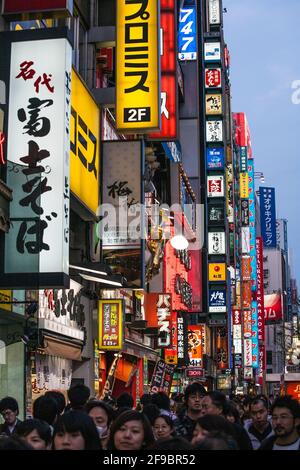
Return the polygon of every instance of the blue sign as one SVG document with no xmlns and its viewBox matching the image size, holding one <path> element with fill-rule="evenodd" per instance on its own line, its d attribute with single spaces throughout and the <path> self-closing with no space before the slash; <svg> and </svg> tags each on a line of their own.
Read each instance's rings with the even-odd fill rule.
<svg viewBox="0 0 300 470">
<path fill-rule="evenodd" d="M 251 279 L 252 283 L 251 287 L 252 291 L 256 291 L 257 281 L 257 266 L 256 243 L 256 227 L 255 204 L 255 196 L 254 173 L 254 169 L 253 160 L 248 159 L 248 169 L 249 191 L 249 216 L 250 238 L 250 253 L 251 275 Z"/>
<path fill-rule="evenodd" d="M 247 151 L 247 147 L 240 147 L 240 169 L 239 167 L 240 173 L 245 173 L 248 171 L 247 168 L 248 162 Z"/>
<path fill-rule="evenodd" d="M 218 169 L 223 169 L 224 167 L 224 148 L 218 147 L 220 148 L 207 148 L 206 152 L 207 160 L 207 169 L 209 170 Z"/>
<path fill-rule="evenodd" d="M 162 145 L 165 151 L 167 158 L 176 163 L 180 163 L 182 161 L 182 157 L 181 146 L 179 142 L 180 141 L 172 141 L 168 142 L 162 142 Z"/>
<path fill-rule="evenodd" d="M 209 312 L 225 312 L 227 311 L 226 302 L 226 291 L 224 290 L 210 289 L 209 292 Z"/>
<path fill-rule="evenodd" d="M 178 58 L 183 61 L 188 60 L 197 60 L 197 52 L 196 29 L 196 9 L 195 5 L 189 5 L 185 2 L 183 6 L 180 10 L 179 17 L 178 46 Z"/>
<path fill-rule="evenodd" d="M 275 198 L 275 189 L 269 187 L 265 188 L 260 186 L 259 190 L 260 194 L 260 203 L 261 223 L 261 227 L 263 242 L 264 247 L 269 248 L 276 248 L 276 221 Z"/>
<path fill-rule="evenodd" d="M 254 368 L 258 368 L 259 366 L 259 349 L 258 330 L 258 324 L 257 305 L 257 301 L 252 301 L 252 367 Z"/>
</svg>

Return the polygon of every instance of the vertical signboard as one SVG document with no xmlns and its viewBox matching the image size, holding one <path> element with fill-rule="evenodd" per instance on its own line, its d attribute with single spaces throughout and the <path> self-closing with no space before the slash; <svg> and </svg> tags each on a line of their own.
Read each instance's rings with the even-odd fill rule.
<svg viewBox="0 0 300 470">
<path fill-rule="evenodd" d="M 144 156 L 143 145 L 142 141 L 123 141 L 121 142 L 103 142 L 103 178 L 101 215 L 104 216 L 99 225 L 99 235 L 102 240 L 104 262 L 108 264 L 114 272 L 121 273 L 127 280 L 128 287 L 142 287 L 144 282 L 143 259 L 144 250 L 143 205 L 144 198 L 143 183 L 143 162 Z"/>
<path fill-rule="evenodd" d="M 176 65 L 177 61 L 176 56 L 176 37 L 175 14 L 175 10 L 176 0 L 160 0 L 160 17 L 162 44 L 161 45 L 161 132 L 149 135 L 149 139 L 155 139 L 171 141 L 177 138 L 177 92 Z"/>
<path fill-rule="evenodd" d="M 99 203 L 100 175 L 99 152 L 100 143 L 99 141 L 100 125 L 100 110 L 97 104 L 77 73 L 73 68 L 72 75 L 71 110 L 70 159 L 70 171 L 71 191 L 90 211 L 96 214 L 98 209 Z"/>
<path fill-rule="evenodd" d="M 10 214 L 12 225 L 5 241 L 5 277 L 10 286 L 30 287 L 30 282 L 35 289 L 39 286 L 68 287 L 68 281 L 65 275 L 68 273 L 69 239 L 69 178 L 71 69 L 72 48 L 66 38 L 13 42 L 11 46 L 10 81 L 7 152 L 7 185 L 13 189 L 14 197 L 10 207 Z M 45 49 L 47 53 L 47 61 L 45 61 Z"/>
<path fill-rule="evenodd" d="M 251 271 L 251 275 L 252 291 L 256 292 L 256 217 L 255 196 L 254 173 L 254 165 L 253 160 L 248 159 L 248 164 L 249 186 L 249 218 L 250 240 L 250 255 Z"/>
<path fill-rule="evenodd" d="M 71 16 L 73 12 L 73 0 L 26 0 L 26 3 L 22 0 L 4 0 L 2 12 L 4 16 L 16 19 L 21 19 L 26 16 L 26 19 L 35 19 L 38 17 L 46 18 L 53 17 L 60 17 Z"/>
<path fill-rule="evenodd" d="M 219 42 L 208 42 L 204 43 L 204 60 L 207 62 L 220 61 L 221 59 L 221 47 Z"/>
<path fill-rule="evenodd" d="M 264 307 L 264 295 L 263 272 L 263 243 L 261 237 L 257 237 L 256 240 L 257 262 L 257 293 L 256 297 L 257 301 L 257 308 L 258 330 L 259 352 L 259 382 L 262 386 L 266 366 L 265 361 L 265 330 Z"/>
<path fill-rule="evenodd" d="M 219 68 L 206 68 L 205 71 L 205 88 L 221 88 L 222 84 L 222 80 L 221 69 Z"/>
<path fill-rule="evenodd" d="M 172 344 L 172 312 L 171 310 L 172 306 L 171 295 L 167 294 L 158 294 L 158 299 L 156 307 L 157 309 L 158 334 L 158 348 L 169 348 Z"/>
<path fill-rule="evenodd" d="M 121 350 L 123 346 L 123 312 L 124 308 L 122 299 L 115 299 L 111 300 L 100 300 L 98 304 L 98 312 L 99 316 L 98 320 L 99 324 L 99 349 L 110 350 Z"/>
<path fill-rule="evenodd" d="M 174 370 L 174 366 L 167 364 L 162 360 L 159 360 L 156 364 L 154 372 L 151 379 L 150 389 L 150 393 L 156 393 L 160 391 L 164 392 L 169 395 L 171 387 Z"/>
<path fill-rule="evenodd" d="M 204 325 L 188 325 L 188 353 L 189 357 L 190 365 L 194 367 L 203 367 L 203 337 Z"/>
<path fill-rule="evenodd" d="M 209 24 L 212 25 L 218 25 L 221 23 L 220 4 L 220 0 L 208 0 L 209 18 Z"/>
<path fill-rule="evenodd" d="M 117 129 L 130 132 L 137 131 L 147 132 L 160 129 L 160 101 L 159 32 L 159 3 L 155 0 L 147 0 L 142 2 L 135 2 L 124 0 L 117 1 L 116 40 L 116 123 Z"/>
<path fill-rule="evenodd" d="M 220 370 L 228 369 L 229 365 L 228 358 L 228 341 L 227 328 L 225 327 L 217 327 L 216 330 L 216 357 L 217 369 Z"/>
<path fill-rule="evenodd" d="M 264 247 L 269 248 L 276 248 L 276 220 L 275 197 L 275 189 L 270 187 L 259 187 L 260 199 L 260 203 L 261 225 L 261 229 Z"/>
<path fill-rule="evenodd" d="M 178 42 L 178 56 L 179 60 L 183 61 L 190 60 L 197 60 L 197 35 L 196 6 L 184 2 L 182 8 L 180 8 L 179 19 Z"/>
<path fill-rule="evenodd" d="M 226 253 L 225 232 L 219 232 L 215 231 L 213 232 L 209 232 L 208 235 L 208 254 L 211 255 L 222 255 Z"/>
<path fill-rule="evenodd" d="M 252 353 L 252 367 L 254 368 L 258 368 L 259 366 L 259 349 L 258 330 L 258 326 L 257 305 L 257 301 L 252 301 Z"/>
</svg>

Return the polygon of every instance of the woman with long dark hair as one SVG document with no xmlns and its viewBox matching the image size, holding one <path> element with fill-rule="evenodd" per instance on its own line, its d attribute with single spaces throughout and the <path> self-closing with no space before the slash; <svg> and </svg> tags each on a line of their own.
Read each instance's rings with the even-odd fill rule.
<svg viewBox="0 0 300 470">
<path fill-rule="evenodd" d="M 92 418 L 82 411 L 72 410 L 65 413 L 59 417 L 57 422 L 54 427 L 53 440 L 53 450 L 99 450 L 102 448 L 96 426 Z"/>
</svg>

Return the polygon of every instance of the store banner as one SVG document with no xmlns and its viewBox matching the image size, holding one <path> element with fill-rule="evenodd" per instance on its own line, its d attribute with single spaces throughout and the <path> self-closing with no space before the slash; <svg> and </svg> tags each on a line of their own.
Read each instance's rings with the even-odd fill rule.
<svg viewBox="0 0 300 470">
<path fill-rule="evenodd" d="M 143 209 L 144 197 L 143 176 L 144 150 L 143 141 L 133 141 L 109 142 L 103 142 L 103 172 L 102 202 L 100 215 L 104 216 L 98 226 L 99 236 L 102 240 L 103 259 L 111 268 L 113 272 L 121 273 L 126 278 L 128 287 L 143 288 L 144 282 L 144 214 Z"/>
<path fill-rule="evenodd" d="M 33 396 L 40 394 L 44 394 L 46 391 L 53 390 L 67 391 L 71 387 L 72 371 L 72 360 L 54 356 L 42 355 L 37 353 L 35 356 L 35 364 L 36 374 L 33 374 L 32 380 L 33 384 L 32 385 Z"/>
<path fill-rule="evenodd" d="M 208 224 L 211 226 L 215 226 L 219 225 L 220 226 L 224 226 L 225 216 L 225 211 L 224 204 L 215 204 L 212 203 L 208 204 Z"/>
<path fill-rule="evenodd" d="M 250 227 L 242 227 L 241 233 L 242 241 L 242 253 L 245 254 L 250 254 Z"/>
<path fill-rule="evenodd" d="M 243 313 L 243 334 L 244 338 L 251 338 L 252 336 L 252 311 L 250 310 L 244 310 Z"/>
<path fill-rule="evenodd" d="M 161 55 L 160 59 L 161 63 L 161 131 L 157 133 L 148 135 L 150 140 L 155 139 L 169 141 L 176 140 L 178 131 L 177 100 L 177 67 L 176 44 L 176 25 L 175 21 L 176 9 L 176 0 L 160 0 L 160 17 L 161 39 Z"/>
<path fill-rule="evenodd" d="M 207 176 L 207 196 L 208 198 L 219 197 L 224 197 L 224 176 L 222 175 L 217 175 L 213 176 Z"/>
<path fill-rule="evenodd" d="M 249 196 L 249 184 L 248 173 L 240 173 L 240 195 L 241 199 L 247 199 Z"/>
<path fill-rule="evenodd" d="M 241 202 L 241 217 L 242 227 L 250 226 L 249 225 L 249 200 L 247 199 L 242 199 Z"/>
<path fill-rule="evenodd" d="M 156 364 L 154 372 L 151 379 L 150 388 L 150 393 L 156 393 L 161 391 L 169 395 L 171 388 L 174 371 L 174 366 L 167 364 L 162 360 L 159 360 Z"/>
<path fill-rule="evenodd" d="M 222 84 L 222 80 L 221 69 L 219 68 L 206 68 L 205 71 L 205 87 L 208 88 L 221 88 Z"/>
<path fill-rule="evenodd" d="M 182 6 L 179 12 L 178 35 L 178 58 L 180 61 L 195 60 L 197 59 L 197 29 L 196 6 L 189 1 L 185 1 L 181 2 Z"/>
<path fill-rule="evenodd" d="M 158 332 L 158 336 L 157 343 L 159 348 L 169 348 L 172 344 L 172 299 L 170 294 L 162 294 L 158 294 L 156 309 L 157 314 Z"/>
<path fill-rule="evenodd" d="M 171 347 L 169 347 L 164 349 L 164 359 L 167 364 L 170 364 L 177 365 L 178 361 L 178 338 L 177 317 L 177 312 L 173 311 L 171 317 Z M 160 339 L 159 337 L 158 340 Z"/>
<path fill-rule="evenodd" d="M 122 299 L 115 299 L 111 300 L 98 300 L 98 312 L 99 334 L 99 349 L 106 350 L 121 350 L 123 346 L 124 334 L 123 324 L 124 320 L 124 305 Z"/>
<path fill-rule="evenodd" d="M 252 301 L 252 306 L 251 304 L 252 312 L 252 367 L 256 369 L 260 368 L 259 367 L 259 349 L 258 328 L 258 324 L 257 305 L 257 301 Z"/>
<path fill-rule="evenodd" d="M 240 169 L 239 167 L 240 173 L 247 173 L 248 169 L 248 160 L 247 151 L 247 147 L 240 147 Z"/>
<path fill-rule="evenodd" d="M 242 259 L 242 280 L 245 281 L 251 281 L 251 263 L 250 256 L 243 256 Z"/>
<path fill-rule="evenodd" d="M 202 311 L 202 301 L 203 297 L 202 292 L 202 255 L 200 250 L 191 249 L 189 252 L 191 263 L 191 268 L 188 272 L 188 282 L 191 287 L 192 291 L 192 304 L 189 309 L 189 313 L 197 313 Z"/>
<path fill-rule="evenodd" d="M 132 133 L 136 132 L 145 133 L 156 130 L 160 130 L 161 99 L 160 92 L 160 56 L 159 37 L 160 33 L 159 10 L 159 3 L 155 0 L 148 0 L 141 3 L 124 0 L 118 0 L 117 5 L 116 33 L 116 125 L 118 130 L 126 131 Z"/>
<path fill-rule="evenodd" d="M 178 367 L 184 367 L 188 364 L 189 360 L 188 349 L 189 351 L 188 344 L 188 334 L 187 317 L 184 312 L 177 312 L 177 337 L 178 359 Z"/>
<path fill-rule="evenodd" d="M 221 255 L 226 253 L 225 232 L 219 232 L 215 231 L 213 232 L 209 232 L 208 235 L 208 254 L 211 255 Z"/>
<path fill-rule="evenodd" d="M 100 132 L 100 109 L 89 91 L 75 70 L 72 69 L 71 115 L 70 150 L 70 171 L 71 191 L 93 214 L 97 214 L 99 203 L 100 177 L 100 140 L 99 136 Z"/>
<path fill-rule="evenodd" d="M 263 246 L 266 248 L 276 248 L 276 216 L 275 193 L 275 189 L 270 187 L 259 187 L 260 201 L 261 229 L 263 241 Z"/>
<path fill-rule="evenodd" d="M 217 370 L 222 370 L 227 369 L 229 368 L 228 341 L 228 337 L 227 328 L 225 327 L 217 327 L 215 332 L 216 350 L 216 362 Z"/>
<path fill-rule="evenodd" d="M 203 344 L 203 334 L 205 338 L 205 329 L 204 325 L 188 325 L 188 347 L 189 365 L 195 367 L 203 367 L 203 356 L 205 344 Z"/>
<path fill-rule="evenodd" d="M 223 111 L 222 104 L 222 95 L 221 93 L 217 94 L 213 94 L 206 94 L 205 97 L 205 106 L 206 114 L 209 115 L 222 115 Z"/>
<path fill-rule="evenodd" d="M 261 236 L 256 238 L 257 262 L 257 290 L 256 295 L 257 305 L 258 327 L 258 338 L 260 343 L 264 344 L 265 338 L 265 327 L 264 304 L 264 289 L 263 266 L 263 242 Z"/>
<path fill-rule="evenodd" d="M 227 310 L 226 295 L 226 290 L 209 289 L 209 312 L 226 312 Z"/>
<path fill-rule="evenodd" d="M 252 339 L 244 339 L 244 367 L 252 367 Z"/>
<path fill-rule="evenodd" d="M 206 121 L 206 141 L 209 142 L 222 142 L 223 140 L 223 121 L 221 120 L 208 120 L 210 121 Z"/>
<path fill-rule="evenodd" d="M 207 62 L 211 62 L 220 61 L 221 59 L 221 46 L 219 42 L 205 42 L 204 45 L 204 60 Z"/>
<path fill-rule="evenodd" d="M 249 160 L 248 164 L 249 186 L 249 218 L 250 240 L 250 249 L 251 271 L 251 278 L 252 284 L 251 288 L 253 293 L 256 291 L 257 275 L 256 270 L 257 272 L 256 261 L 256 210 L 255 193 L 254 170 L 254 164 L 253 160 Z"/>
<path fill-rule="evenodd" d="M 10 205 L 10 219 L 12 224 L 5 240 L 4 280 L 0 279 L 0 285 L 8 284 L 15 287 L 68 287 L 69 241 L 69 182 L 70 164 L 69 160 L 70 142 L 70 123 L 71 71 L 72 49 L 67 39 L 43 39 L 32 41 L 22 41 L 25 32 L 18 31 L 19 40 L 11 43 L 9 96 L 8 105 L 9 112 L 8 121 L 7 152 L 7 185 L 13 189 L 14 198 Z M 46 31 L 39 31 L 39 37 L 44 37 Z M 47 60 L 45 63 L 45 51 L 47 51 Z"/>
<path fill-rule="evenodd" d="M 281 294 L 270 294 L 268 295 L 264 295 L 264 314 L 265 324 L 271 324 L 278 323 L 282 322 L 283 315 L 282 302 L 282 298 Z"/>
<path fill-rule="evenodd" d="M 220 0 L 208 0 L 209 21 L 209 24 L 212 25 L 218 25 L 222 22 L 221 21 Z"/>
<path fill-rule="evenodd" d="M 209 263 L 209 281 L 226 281 L 226 264 L 224 263 Z"/>
<path fill-rule="evenodd" d="M 206 157 L 207 169 L 210 170 L 218 169 L 220 170 L 224 169 L 224 148 L 220 147 L 208 147 L 206 150 Z"/>
<path fill-rule="evenodd" d="M 242 294 L 243 298 L 242 303 L 244 309 L 251 309 L 252 294 L 251 287 L 251 281 L 243 281 L 242 286 Z"/>
<path fill-rule="evenodd" d="M 11 20 L 12 19 L 24 19 L 25 16 L 26 19 L 47 18 L 51 17 L 58 18 L 72 16 L 73 12 L 73 0 L 4 0 L 3 3 L 2 12 L 3 16 L 7 17 Z"/>
</svg>

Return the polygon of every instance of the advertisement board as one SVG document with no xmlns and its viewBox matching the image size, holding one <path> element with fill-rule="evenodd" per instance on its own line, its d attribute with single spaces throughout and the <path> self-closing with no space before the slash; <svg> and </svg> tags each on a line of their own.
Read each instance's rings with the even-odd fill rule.
<svg viewBox="0 0 300 470">
<path fill-rule="evenodd" d="M 208 254 L 211 255 L 221 255 L 226 253 L 226 251 L 225 232 L 213 231 L 215 232 L 208 232 Z"/>
<path fill-rule="evenodd" d="M 180 9 L 179 15 L 178 32 L 178 57 L 180 61 L 193 60 L 197 60 L 197 34 L 196 36 L 197 29 L 196 10 L 196 6 L 188 4 L 185 1 Z"/>
<path fill-rule="evenodd" d="M 211 198 L 216 197 L 224 197 L 224 176 L 222 175 L 217 175 L 213 176 L 207 176 L 207 197 Z"/>
<path fill-rule="evenodd" d="M 221 88 L 222 84 L 222 81 L 221 68 L 206 68 L 205 71 L 205 88 Z"/>
<path fill-rule="evenodd" d="M 99 337 L 98 341 L 99 349 L 108 350 L 121 350 L 123 346 L 123 325 L 124 307 L 122 299 L 113 299 L 109 300 L 98 300 L 98 311 L 99 333 Z"/>
<path fill-rule="evenodd" d="M 208 147 L 206 150 L 206 157 L 207 169 L 210 170 L 218 169 L 220 170 L 224 169 L 224 148 L 220 147 L 216 148 L 217 147 Z"/>
<path fill-rule="evenodd" d="M 204 45 L 204 60 L 207 62 L 221 61 L 221 46 L 219 42 L 205 42 Z"/>
<path fill-rule="evenodd" d="M 270 187 L 259 187 L 260 201 L 261 229 L 264 247 L 269 248 L 276 248 L 276 217 L 275 194 L 275 189 Z"/>
<path fill-rule="evenodd" d="M 223 140 L 223 121 L 221 120 L 208 120 L 210 121 L 206 121 L 206 141 L 209 142 L 222 142 Z"/>
</svg>

